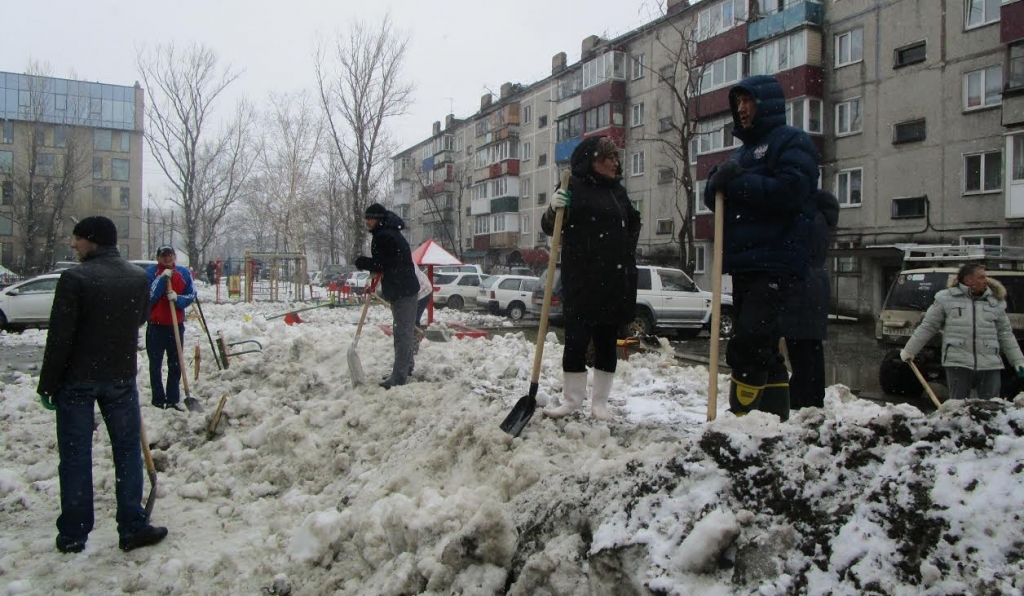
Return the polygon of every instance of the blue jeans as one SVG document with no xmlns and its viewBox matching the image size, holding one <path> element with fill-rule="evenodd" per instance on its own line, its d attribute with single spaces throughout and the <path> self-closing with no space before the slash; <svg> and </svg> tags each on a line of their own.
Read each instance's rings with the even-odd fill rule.
<svg viewBox="0 0 1024 596">
<path fill-rule="evenodd" d="M 61 513 L 57 521 L 57 529 L 65 542 L 85 542 L 94 525 L 92 466 L 92 450 L 95 404 L 98 404 L 108 432 L 112 449 L 115 471 L 116 518 L 118 534 L 122 537 L 129 536 L 144 527 L 148 521 L 142 502 L 143 492 L 143 469 L 140 438 L 141 419 L 135 378 L 121 380 L 72 382 L 62 387 L 56 398 L 56 424 L 59 455 L 59 472 L 61 503 Z"/>
<path fill-rule="evenodd" d="M 430 295 L 429 295 L 417 301 L 416 322 L 416 326 L 421 328 L 422 324 L 422 314 L 426 311 L 428 304 L 430 300 Z"/>
<path fill-rule="evenodd" d="M 181 375 L 181 368 L 173 333 L 173 327 L 169 325 L 148 324 L 146 332 L 146 347 L 149 360 L 150 381 L 152 393 L 152 404 L 157 407 L 164 407 L 177 405 L 180 400 L 180 393 L 179 386 Z M 166 391 L 162 378 L 162 371 L 163 357 L 166 352 L 168 363 L 168 374 L 166 386 Z M 179 323 L 178 327 L 182 343 L 184 344 L 184 325 Z"/>
</svg>

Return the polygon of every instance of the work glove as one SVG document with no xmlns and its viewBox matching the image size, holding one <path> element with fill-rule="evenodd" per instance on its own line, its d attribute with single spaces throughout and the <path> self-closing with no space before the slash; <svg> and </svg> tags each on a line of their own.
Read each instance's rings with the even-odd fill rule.
<svg viewBox="0 0 1024 596">
<path fill-rule="evenodd" d="M 709 185 L 711 186 L 712 192 L 716 192 L 720 191 L 725 192 L 731 182 L 744 172 L 737 161 L 730 159 L 717 168 L 717 169 L 709 181 Z"/>
<path fill-rule="evenodd" d="M 173 290 L 167 292 L 167 297 L 170 302 L 175 302 L 178 296 Z"/>
<path fill-rule="evenodd" d="M 360 270 L 369 270 L 372 264 L 372 260 L 368 257 L 364 256 L 360 256 L 355 259 L 354 265 Z"/>
<path fill-rule="evenodd" d="M 56 411 L 56 405 L 47 395 L 40 393 L 39 398 L 41 405 L 46 409 L 52 411 Z"/>
<path fill-rule="evenodd" d="M 174 271 L 172 268 L 169 268 L 164 270 L 161 274 L 165 278 L 169 279 L 173 277 Z"/>
<path fill-rule="evenodd" d="M 550 200 L 550 204 L 553 209 L 566 208 L 570 206 L 572 194 L 570 191 L 560 189 L 555 191 Z"/>
<path fill-rule="evenodd" d="M 1016 371 L 1018 378 L 1024 378 L 1024 365 L 1023 365 L 1016 367 Z"/>
<path fill-rule="evenodd" d="M 907 362 L 914 360 L 914 355 L 905 350 L 900 350 L 899 356 L 902 361 Z"/>
</svg>

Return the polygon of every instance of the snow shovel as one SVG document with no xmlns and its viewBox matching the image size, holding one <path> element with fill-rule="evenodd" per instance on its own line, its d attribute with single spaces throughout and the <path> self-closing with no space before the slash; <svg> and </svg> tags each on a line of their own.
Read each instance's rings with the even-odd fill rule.
<svg viewBox="0 0 1024 596">
<path fill-rule="evenodd" d="M 156 498 L 157 478 L 157 474 L 150 449 L 144 424 L 142 420 L 140 410 L 140 432 L 141 446 L 144 459 L 145 465 L 151 486 L 145 505 L 145 509 L 147 516 L 147 520 L 151 516 Z"/>
<path fill-rule="evenodd" d="M 350 375 L 353 387 L 361 385 L 365 382 L 365 375 L 356 349 L 367 313 L 371 301 L 380 276 L 375 275 L 368 289 L 364 304 L 353 341 L 348 350 L 347 357 Z"/>
<path fill-rule="evenodd" d="M 937 408 L 941 408 L 941 403 L 912 359 L 907 361 L 907 363 L 911 368 L 917 378 L 936 407 Z"/>
<path fill-rule="evenodd" d="M 517 438 L 533 416 L 537 404 L 536 397 L 538 390 L 540 370 L 549 318 L 554 282 L 554 273 L 556 267 L 564 217 L 564 208 L 557 208 L 550 249 L 542 311 L 537 337 L 534 360 L 529 389 L 527 395 L 520 398 L 511 411 L 500 425 L 501 430 Z M 561 175 L 559 188 L 567 190 L 569 186 L 570 170 L 564 170 Z"/>
<path fill-rule="evenodd" d="M 184 369 L 185 364 L 182 347 L 181 336 L 179 332 L 176 311 L 176 306 L 168 298 L 170 309 L 174 338 L 178 356 L 179 368 L 181 371 L 181 380 L 185 394 L 184 403 L 187 409 L 191 412 L 202 413 L 204 409 L 200 402 L 195 398 L 191 396 L 188 384 L 187 373 Z M 171 292 L 170 283 L 168 283 L 168 292 Z"/>
<path fill-rule="evenodd" d="M 709 367 L 707 421 L 710 422 L 716 419 L 717 411 L 719 355 L 720 345 L 721 310 L 724 227 L 724 193 L 720 190 L 716 192 L 714 226 L 714 247 L 712 271 L 712 307 L 710 331 L 711 335 Z"/>
</svg>

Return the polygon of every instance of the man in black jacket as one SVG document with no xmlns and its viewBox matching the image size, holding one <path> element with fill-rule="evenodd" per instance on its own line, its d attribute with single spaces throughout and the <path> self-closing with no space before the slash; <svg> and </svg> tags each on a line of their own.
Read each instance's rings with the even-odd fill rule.
<svg viewBox="0 0 1024 596">
<path fill-rule="evenodd" d="M 37 391 L 45 407 L 56 410 L 61 505 L 56 546 L 62 553 L 82 552 L 94 524 L 91 446 L 94 427 L 94 410 L 97 403 L 109 433 L 115 467 L 116 518 L 120 549 L 127 551 L 159 542 L 167 535 L 167 528 L 150 526 L 142 504 L 143 474 L 140 439 L 141 421 L 136 384 L 138 329 L 146 320 L 148 289 L 145 272 L 124 260 L 116 249 L 117 233 L 113 221 L 100 215 L 83 219 L 74 227 L 71 245 L 82 264 L 64 271 L 58 282 L 51 311 L 47 341 Z"/>
<path fill-rule="evenodd" d="M 377 202 L 368 207 L 365 213 L 366 225 L 373 238 L 371 244 L 371 257 L 359 256 L 355 261 L 355 267 L 381 275 L 381 296 L 390 303 L 393 316 L 393 334 L 395 359 L 391 375 L 379 384 L 386 389 L 405 384 L 414 367 L 413 350 L 419 283 L 416 277 L 409 244 L 401 233 L 405 222 L 398 216 Z"/>
</svg>

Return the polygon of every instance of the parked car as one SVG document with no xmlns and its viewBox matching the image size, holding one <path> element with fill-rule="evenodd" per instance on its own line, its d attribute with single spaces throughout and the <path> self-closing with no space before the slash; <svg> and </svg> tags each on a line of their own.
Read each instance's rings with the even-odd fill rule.
<svg viewBox="0 0 1024 596">
<path fill-rule="evenodd" d="M 350 265 L 330 264 L 325 267 L 321 273 L 320 282 L 322 286 L 326 286 L 333 282 L 342 282 L 351 272 L 355 271 L 355 267 Z"/>
<path fill-rule="evenodd" d="M 434 269 L 435 273 L 475 273 L 481 276 L 485 275 L 479 265 L 467 264 L 463 265 L 456 265 L 436 266 Z"/>
<path fill-rule="evenodd" d="M 355 271 L 350 273 L 344 279 L 342 283 L 353 290 L 361 290 L 367 286 L 370 282 L 370 271 Z"/>
<path fill-rule="evenodd" d="M 493 277 L 493 281 L 489 282 L 487 287 L 481 287 L 477 299 L 478 304 L 485 305 L 488 310 L 495 314 L 506 313 L 512 320 L 519 321 L 526 315 L 527 304 L 530 303 L 533 292 L 538 283 L 538 278 L 518 275 L 502 275 Z"/>
<path fill-rule="evenodd" d="M 50 313 L 54 297 L 55 289 L 61 273 L 48 273 L 12 285 L 0 291 L 0 329 L 19 329 L 32 326 L 37 327 L 48 327 Z"/>
<path fill-rule="evenodd" d="M 680 337 L 691 338 L 710 327 L 712 307 L 712 294 L 699 288 L 685 272 L 677 269 L 653 266 L 639 266 L 636 318 L 629 328 L 620 331 L 620 335 L 651 334 L 657 329 L 674 330 Z M 734 326 L 731 295 L 723 293 L 721 299 L 720 335 L 724 340 L 732 336 Z M 543 302 L 545 271 L 540 276 L 541 281 L 534 290 L 529 309 L 531 315 L 539 316 Z M 562 321 L 562 304 L 553 294 L 550 316 L 552 321 Z M 561 272 L 556 268 L 555 277 L 555 295 L 559 293 Z"/>
<path fill-rule="evenodd" d="M 485 277 L 475 272 L 459 272 L 435 273 L 433 283 L 434 296 L 433 300 L 436 306 L 445 306 L 458 310 L 463 309 L 467 303 L 472 304 Z"/>
<path fill-rule="evenodd" d="M 154 260 L 130 260 L 129 262 L 138 266 L 143 270 L 147 270 L 150 266 L 159 264 Z"/>
</svg>

